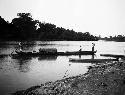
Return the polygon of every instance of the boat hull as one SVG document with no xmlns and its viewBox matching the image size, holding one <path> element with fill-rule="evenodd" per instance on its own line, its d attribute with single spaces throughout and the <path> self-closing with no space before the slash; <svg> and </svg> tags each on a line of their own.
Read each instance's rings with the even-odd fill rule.
<svg viewBox="0 0 125 95">
<path fill-rule="evenodd" d="M 70 58 L 69 61 L 72 62 L 87 63 L 100 63 L 110 61 L 118 61 L 118 59 L 76 59 Z"/>
<path fill-rule="evenodd" d="M 100 54 L 100 56 L 110 57 L 119 58 L 124 58 L 125 56 L 124 55 L 120 55 L 110 54 Z"/>
<path fill-rule="evenodd" d="M 45 55 L 46 57 L 46 55 L 57 56 L 62 56 L 75 55 L 93 55 L 97 52 L 95 51 L 82 51 L 78 52 L 80 51 L 68 52 L 53 52 L 55 53 L 50 52 L 46 53 L 36 52 L 23 52 L 15 51 L 16 53 L 16 55 L 23 56 L 41 56 Z"/>
<path fill-rule="evenodd" d="M 93 55 L 97 52 L 95 51 L 79 51 L 81 52 L 77 51 L 73 51 L 75 52 L 58 52 L 57 55 Z"/>
</svg>

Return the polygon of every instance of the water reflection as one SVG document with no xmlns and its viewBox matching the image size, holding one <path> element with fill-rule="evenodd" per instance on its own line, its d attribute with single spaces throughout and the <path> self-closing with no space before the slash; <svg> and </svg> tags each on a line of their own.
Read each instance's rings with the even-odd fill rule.
<svg viewBox="0 0 125 95">
<path fill-rule="evenodd" d="M 30 62 L 32 58 L 33 57 L 13 57 L 12 56 L 13 60 L 14 58 L 16 63 L 14 67 L 21 72 L 27 73 L 26 72 L 30 71 L 29 64 L 30 66 Z"/>
<path fill-rule="evenodd" d="M 39 61 L 36 62 L 45 61 L 55 61 L 57 58 L 57 56 L 43 56 L 35 57 L 27 56 L 29 57 L 24 56 L 23 58 L 23 56 L 19 56 L 15 55 L 16 56 L 11 56 L 11 57 L 14 61 L 16 63 L 14 67 L 18 69 L 17 70 L 21 71 L 19 72 L 24 72 L 25 73 L 30 71 L 30 65 L 33 63 L 31 61 L 35 59 Z"/>
</svg>

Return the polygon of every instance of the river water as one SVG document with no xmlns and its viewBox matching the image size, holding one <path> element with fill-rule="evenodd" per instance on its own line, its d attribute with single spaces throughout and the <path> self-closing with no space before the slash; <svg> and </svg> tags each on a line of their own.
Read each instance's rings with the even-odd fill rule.
<svg viewBox="0 0 125 95">
<path fill-rule="evenodd" d="M 93 64 L 91 63 L 73 63 L 69 62 L 69 58 L 79 58 L 79 56 L 54 56 L 34 57 L 16 57 L 8 56 L 8 54 L 14 53 L 14 50 L 19 49 L 18 42 L 10 41 L 12 42 L 0 42 L 0 54 L 6 55 L 0 57 L 0 95 L 7 95 L 7 93 L 11 93 L 16 91 L 26 89 L 32 86 L 39 85 L 46 82 L 50 81 L 54 81 L 68 77 L 75 76 L 77 75 L 86 73 L 88 69 L 86 68 L 91 65 Z M 57 48 L 58 51 L 78 51 L 80 47 L 80 45 L 82 46 L 82 50 L 91 50 L 92 46 L 92 43 L 95 43 L 95 50 L 97 50 L 97 52 L 95 56 L 93 57 L 98 58 L 104 58 L 98 55 L 103 54 L 124 54 L 125 44 L 125 42 L 115 42 L 109 41 L 111 42 L 105 41 L 59 41 L 36 41 L 34 42 L 23 42 L 23 50 L 26 51 L 34 51 L 32 50 L 38 51 L 39 48 Z M 81 58 L 90 58 L 93 56 L 88 55 L 86 56 L 81 56 Z"/>
</svg>

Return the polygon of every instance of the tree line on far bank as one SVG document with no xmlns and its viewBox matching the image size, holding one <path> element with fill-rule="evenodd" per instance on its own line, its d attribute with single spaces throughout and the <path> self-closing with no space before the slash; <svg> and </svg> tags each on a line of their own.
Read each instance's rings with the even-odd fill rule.
<svg viewBox="0 0 125 95">
<path fill-rule="evenodd" d="M 18 18 L 14 18 L 10 24 L 7 20 L 6 22 L 0 15 L 0 40 L 27 40 L 25 41 L 30 40 L 59 40 L 76 41 L 97 41 L 98 39 L 98 37 L 92 35 L 88 32 L 83 33 L 81 32 L 76 32 L 73 30 L 66 29 L 61 27 L 57 27 L 56 25 L 49 23 L 47 23 L 43 22 L 43 23 L 38 20 L 34 20 L 31 15 L 30 13 L 19 13 L 17 14 Z"/>
<path fill-rule="evenodd" d="M 125 42 L 125 36 L 123 35 L 116 35 L 118 36 L 113 36 L 101 38 L 98 39 L 102 40 L 111 41 L 121 42 Z"/>
</svg>

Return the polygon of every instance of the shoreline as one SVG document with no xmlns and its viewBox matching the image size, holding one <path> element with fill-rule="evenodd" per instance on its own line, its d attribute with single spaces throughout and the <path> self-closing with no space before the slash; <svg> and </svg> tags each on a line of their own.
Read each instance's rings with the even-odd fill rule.
<svg viewBox="0 0 125 95">
<path fill-rule="evenodd" d="M 25 90 L 15 92 L 10 95 L 124 95 L 125 93 L 125 62 L 105 62 L 107 63 L 95 64 L 91 65 L 93 66 L 88 67 L 88 72 L 82 75 L 75 76 L 67 78 L 60 80 L 58 80 L 54 82 L 47 82 L 47 83 L 35 86 L 32 86 L 32 87 Z"/>
</svg>

